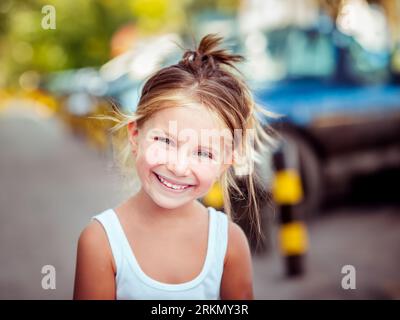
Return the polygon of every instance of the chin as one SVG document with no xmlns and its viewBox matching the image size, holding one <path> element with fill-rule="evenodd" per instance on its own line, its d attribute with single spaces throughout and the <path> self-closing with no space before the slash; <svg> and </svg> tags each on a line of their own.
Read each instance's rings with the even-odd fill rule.
<svg viewBox="0 0 400 320">
<path fill-rule="evenodd" d="M 182 202 L 178 201 L 169 200 L 165 199 L 166 200 L 160 199 L 156 199 L 152 197 L 153 201 L 160 207 L 166 209 L 174 209 L 182 206 L 190 202 L 190 200 Z"/>
<path fill-rule="evenodd" d="M 182 204 L 169 204 L 161 203 L 157 203 L 158 206 L 164 209 L 168 209 L 170 210 L 175 209 L 182 206 Z"/>
<path fill-rule="evenodd" d="M 192 200 L 190 199 L 185 199 L 184 201 L 177 199 L 172 199 L 161 197 L 157 195 L 154 195 L 150 194 L 150 197 L 156 205 L 157 205 L 161 208 L 168 209 L 175 209 L 180 207 L 190 202 Z"/>
</svg>

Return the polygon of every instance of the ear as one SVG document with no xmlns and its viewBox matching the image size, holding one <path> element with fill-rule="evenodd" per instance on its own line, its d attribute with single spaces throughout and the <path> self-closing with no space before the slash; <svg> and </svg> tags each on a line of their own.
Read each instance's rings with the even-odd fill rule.
<svg viewBox="0 0 400 320">
<path fill-rule="evenodd" d="M 131 121 L 133 122 L 128 123 L 127 127 L 128 129 L 128 137 L 131 144 L 132 150 L 132 152 L 136 155 L 138 147 L 138 133 L 137 122 L 135 121 Z"/>
</svg>

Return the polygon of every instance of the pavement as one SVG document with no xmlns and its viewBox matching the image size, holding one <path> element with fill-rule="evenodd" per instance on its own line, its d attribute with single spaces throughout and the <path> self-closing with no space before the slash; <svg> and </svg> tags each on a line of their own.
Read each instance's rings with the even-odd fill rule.
<svg viewBox="0 0 400 320">
<path fill-rule="evenodd" d="M 84 139 L 73 135 L 65 125 L 55 118 L 41 118 L 27 109 L 21 108 L 0 117 L 0 252 L 1 256 L 0 299 L 72 299 L 77 239 L 81 231 L 88 223 L 92 216 L 123 201 L 130 193 L 121 189 L 121 181 L 109 155 L 104 154 L 88 146 Z M 276 233 L 279 225 L 272 223 L 270 230 L 271 247 L 268 252 L 253 256 L 255 298 L 261 299 L 400 299 L 400 205 L 377 204 L 372 206 L 342 207 L 332 209 L 308 223 L 310 249 L 304 258 L 306 269 L 305 275 L 292 279 L 284 276 L 284 260 L 279 254 Z M 356 271 L 356 289 L 343 289 L 340 284 L 344 276 L 341 272 L 343 265 L 353 265 Z M 42 289 L 42 268 L 46 265 L 53 265 L 56 271 L 56 289 Z"/>
<path fill-rule="evenodd" d="M 400 207 L 388 206 L 338 208 L 315 219 L 307 224 L 309 239 L 309 250 L 303 258 L 305 271 L 302 276 L 292 278 L 285 276 L 285 265 L 286 261 L 279 253 L 276 233 L 278 228 L 276 223 L 272 229 L 272 244 L 270 249 L 266 254 L 254 257 L 255 291 L 256 298 L 261 299 L 400 299 L 400 275 L 398 271 L 400 266 Z M 342 272 L 342 268 L 347 265 L 355 266 L 355 289 L 342 289 L 342 280 L 347 274 Z"/>
</svg>

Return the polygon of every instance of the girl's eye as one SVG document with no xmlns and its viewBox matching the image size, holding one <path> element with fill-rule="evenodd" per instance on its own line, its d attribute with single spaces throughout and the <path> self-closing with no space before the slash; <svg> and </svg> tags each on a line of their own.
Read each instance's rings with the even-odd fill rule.
<svg viewBox="0 0 400 320">
<path fill-rule="evenodd" d="M 211 153 L 207 151 L 198 151 L 198 156 L 203 157 L 208 157 L 209 159 L 213 159 L 213 157 L 212 153 Z"/>
<path fill-rule="evenodd" d="M 170 144 L 171 142 L 172 141 L 168 138 L 164 137 L 157 137 L 159 136 L 153 138 L 155 139 L 153 140 L 158 141 L 165 142 L 166 144 Z"/>
</svg>

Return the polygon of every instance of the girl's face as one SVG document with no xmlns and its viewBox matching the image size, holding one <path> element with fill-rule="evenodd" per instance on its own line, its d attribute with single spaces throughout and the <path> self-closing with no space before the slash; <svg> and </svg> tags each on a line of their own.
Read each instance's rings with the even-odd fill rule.
<svg viewBox="0 0 400 320">
<path fill-rule="evenodd" d="M 199 105 L 191 105 L 182 107 L 173 107 L 161 110 L 155 114 L 143 124 L 141 128 L 137 128 L 135 122 L 130 123 L 128 127 L 133 153 L 135 157 L 137 171 L 144 190 L 159 207 L 171 209 L 179 207 L 193 200 L 203 197 L 218 178 L 232 163 L 231 136 L 227 127 L 222 124 L 207 108 Z"/>
</svg>

